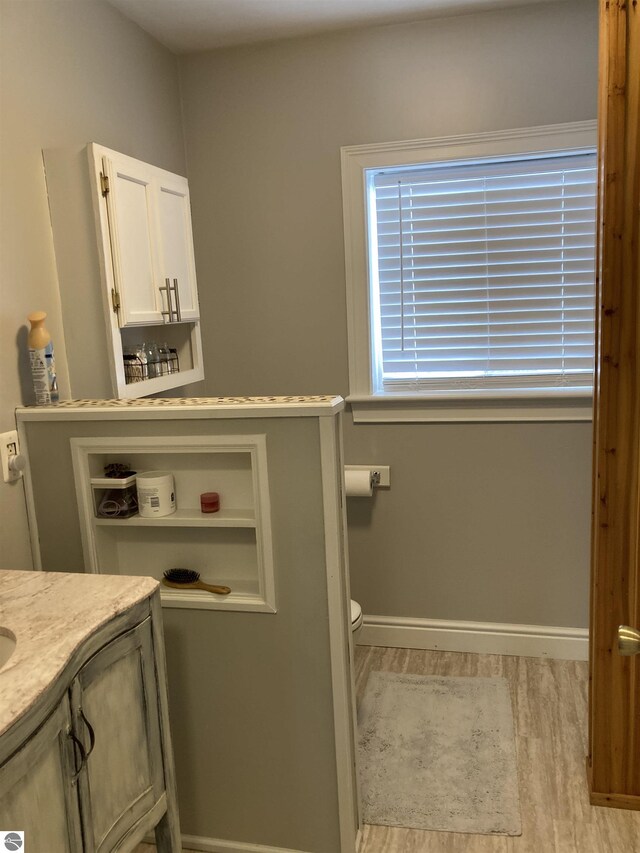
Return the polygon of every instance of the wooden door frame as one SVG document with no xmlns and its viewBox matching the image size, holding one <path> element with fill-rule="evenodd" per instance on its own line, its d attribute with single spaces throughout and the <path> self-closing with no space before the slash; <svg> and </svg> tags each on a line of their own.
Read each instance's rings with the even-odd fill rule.
<svg viewBox="0 0 640 853">
<path fill-rule="evenodd" d="M 640 628 L 640 273 L 639 250 L 640 213 L 640 5 L 638 0 L 600 0 L 599 119 L 599 164 L 596 369 L 594 403 L 593 500 L 590 648 L 588 780 L 591 804 L 640 809 L 640 657 L 621 657 L 617 650 L 617 628 L 622 623 Z"/>
</svg>

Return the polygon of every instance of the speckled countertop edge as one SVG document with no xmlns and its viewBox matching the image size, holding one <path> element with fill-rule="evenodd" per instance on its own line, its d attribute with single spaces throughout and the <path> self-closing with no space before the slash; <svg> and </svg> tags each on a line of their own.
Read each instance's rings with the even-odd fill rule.
<svg viewBox="0 0 640 853">
<path fill-rule="evenodd" d="M 252 396 L 195 397 L 159 398 L 85 399 L 76 399 L 61 401 L 45 407 L 29 407 L 52 411 L 69 408 L 172 408 L 261 407 L 330 406 L 334 406 L 342 402 L 342 398 L 336 395 L 301 395 L 297 396 Z"/>
<path fill-rule="evenodd" d="M 47 406 L 29 406 L 16 408 L 17 421 L 40 420 L 52 420 L 154 418 L 249 418 L 272 417 L 314 417 L 333 416 L 345 408 L 345 400 L 338 395 L 317 395 L 311 396 L 209 397 L 112 399 L 85 399 L 67 400 Z"/>
<path fill-rule="evenodd" d="M 0 570 L 0 633 L 16 636 L 17 643 L 12 655 L 0 671 L 0 736 L 35 704 L 60 674 L 77 648 L 100 627 L 132 606 L 151 596 L 158 587 L 158 582 L 151 578 L 93 574 Z"/>
</svg>

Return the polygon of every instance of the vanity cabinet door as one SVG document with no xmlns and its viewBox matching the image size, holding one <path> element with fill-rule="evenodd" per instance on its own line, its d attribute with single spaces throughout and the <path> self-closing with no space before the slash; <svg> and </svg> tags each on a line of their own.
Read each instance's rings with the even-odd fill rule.
<svg viewBox="0 0 640 853">
<path fill-rule="evenodd" d="M 75 761 L 80 769 L 82 757 L 79 749 L 73 747 L 71 739 L 71 717 L 68 694 L 47 720 L 12 757 L 0 767 L 0 829 L 24 831 L 26 851 L 46 851 L 50 853 L 77 853 L 83 849 L 78 802 Z"/>
<path fill-rule="evenodd" d="M 88 756 L 83 771 L 79 778 L 85 853 L 105 853 L 115 848 L 126 833 L 164 798 L 164 780 L 155 667 L 150 618 L 99 650 L 81 669 L 71 688 L 74 731 L 83 741 Z"/>
</svg>

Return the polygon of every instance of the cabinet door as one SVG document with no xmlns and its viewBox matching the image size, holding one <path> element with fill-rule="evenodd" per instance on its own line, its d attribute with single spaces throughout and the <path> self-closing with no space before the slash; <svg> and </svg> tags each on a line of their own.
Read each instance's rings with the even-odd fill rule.
<svg viewBox="0 0 640 853">
<path fill-rule="evenodd" d="M 82 819 L 86 853 L 105 853 L 115 847 L 120 840 L 163 796 L 164 782 L 155 669 L 150 618 L 115 640 L 94 655 L 81 670 L 72 686 L 72 707 L 75 732 L 83 739 L 88 756 L 84 769 L 79 779 L 82 808 Z"/>
<path fill-rule="evenodd" d="M 157 288 L 165 282 L 158 264 L 155 202 L 154 168 L 138 160 L 114 153 L 103 157 L 103 170 L 109 181 L 109 189 L 106 199 L 114 281 L 120 304 L 118 313 L 120 326 L 140 325 L 163 322 L 161 294 Z"/>
<path fill-rule="evenodd" d="M 182 320 L 193 320 L 199 318 L 199 310 L 194 255 L 192 237 L 192 227 L 188 183 L 185 178 L 165 172 L 159 172 L 156 184 L 156 195 L 159 241 L 160 262 L 163 278 L 168 278 L 172 285 L 175 279 L 177 283 L 180 316 Z M 177 307 L 174 300 L 173 310 Z"/>
<path fill-rule="evenodd" d="M 77 791 L 73 767 L 74 749 L 70 740 L 71 718 L 68 699 L 66 695 L 56 710 L 41 727 L 0 769 L 0 828 L 25 831 L 25 850 L 52 853 L 77 853 L 83 849 Z M 80 764 L 80 753 L 75 758 Z"/>
</svg>

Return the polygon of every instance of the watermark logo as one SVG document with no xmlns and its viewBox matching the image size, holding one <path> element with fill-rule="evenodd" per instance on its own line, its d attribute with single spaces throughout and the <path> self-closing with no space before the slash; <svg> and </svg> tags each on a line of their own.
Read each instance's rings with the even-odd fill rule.
<svg viewBox="0 0 640 853">
<path fill-rule="evenodd" d="M 4 847 L 7 851 L 24 851 L 24 832 L 20 831 L 14 831 L 4 832 L 0 831 L 0 836 L 2 839 Z"/>
</svg>

